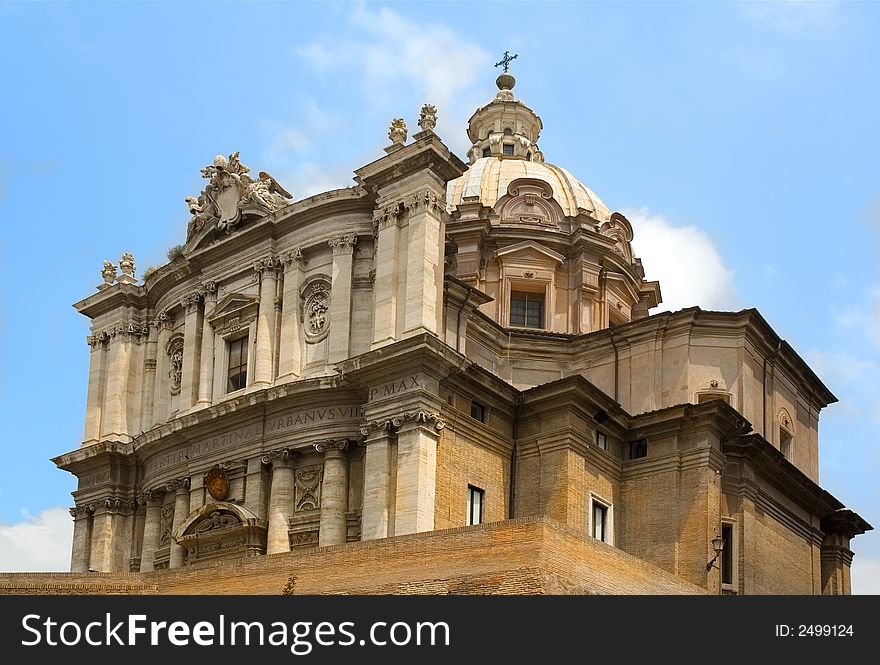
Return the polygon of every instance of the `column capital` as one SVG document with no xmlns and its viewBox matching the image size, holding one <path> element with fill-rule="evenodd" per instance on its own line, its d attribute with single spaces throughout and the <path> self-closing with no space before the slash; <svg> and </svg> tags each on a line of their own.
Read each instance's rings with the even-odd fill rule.
<svg viewBox="0 0 880 665">
<path fill-rule="evenodd" d="M 283 270 L 283 261 L 273 254 L 271 254 L 254 262 L 253 268 L 258 279 L 261 278 L 264 272 L 274 276 L 274 275 Z"/>
<path fill-rule="evenodd" d="M 287 448 L 272 450 L 262 456 L 261 460 L 263 464 L 280 467 L 292 465 L 300 455 L 297 451 Z"/>
<path fill-rule="evenodd" d="M 373 213 L 373 230 L 374 236 L 378 236 L 378 232 L 386 228 L 391 225 L 396 225 L 399 217 L 403 210 L 403 203 L 400 201 L 394 201 L 376 208 Z"/>
<path fill-rule="evenodd" d="M 406 426 L 405 424 L 411 424 L 411 426 L 423 426 L 437 431 L 438 433 L 445 428 L 446 424 L 437 413 L 421 410 L 418 411 L 404 412 L 401 417 L 402 424 L 397 427 Z"/>
<path fill-rule="evenodd" d="M 334 255 L 345 254 L 352 254 L 357 241 L 357 234 L 347 234 L 342 236 L 328 240 L 328 244 L 332 250 Z"/>
<path fill-rule="evenodd" d="M 415 213 L 423 210 L 435 213 L 441 213 L 447 211 L 445 200 L 441 198 L 438 194 L 428 189 L 424 189 L 404 199 L 403 205 L 408 212 Z"/>
<path fill-rule="evenodd" d="M 95 506 L 92 504 L 80 504 L 73 507 L 69 508 L 69 515 L 76 520 L 85 518 L 94 513 Z"/>
<path fill-rule="evenodd" d="M 324 453 L 326 456 L 343 453 L 348 447 L 349 441 L 346 439 L 331 439 L 314 443 L 314 447 L 317 452 Z"/>
<path fill-rule="evenodd" d="M 281 260 L 284 265 L 289 264 L 293 267 L 303 269 L 308 263 L 308 259 L 304 251 L 301 247 L 296 247 L 282 255 Z"/>
<path fill-rule="evenodd" d="M 155 489 L 142 491 L 138 496 L 138 502 L 144 505 L 151 505 L 160 506 L 164 500 L 165 490 L 160 488 Z"/>
<path fill-rule="evenodd" d="M 190 481 L 189 477 L 183 477 L 174 479 L 165 484 L 165 490 L 171 492 L 173 491 L 177 494 L 181 494 L 189 490 Z"/>
<path fill-rule="evenodd" d="M 200 290 L 196 290 L 182 297 L 180 304 L 185 310 L 187 314 L 191 313 L 197 309 L 203 297 L 203 293 Z"/>
<path fill-rule="evenodd" d="M 168 310 L 164 310 L 157 314 L 153 324 L 158 330 L 170 330 L 173 326 L 174 322 L 174 318 Z"/>
</svg>

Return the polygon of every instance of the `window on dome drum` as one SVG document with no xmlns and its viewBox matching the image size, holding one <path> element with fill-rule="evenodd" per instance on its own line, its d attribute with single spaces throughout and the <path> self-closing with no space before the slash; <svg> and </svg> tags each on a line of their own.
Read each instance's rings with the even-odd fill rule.
<svg viewBox="0 0 880 665">
<path fill-rule="evenodd" d="M 608 450 L 607 442 L 607 438 L 605 434 L 597 430 L 596 433 L 596 443 L 599 448 L 606 451 Z"/>
<path fill-rule="evenodd" d="M 475 401 L 471 401 L 471 409 L 470 416 L 481 423 L 485 423 L 486 409 L 484 405 L 479 403 Z"/>
<path fill-rule="evenodd" d="M 514 154 L 514 148 L 513 144 L 509 144 L 505 143 L 504 145 L 503 143 L 503 155 L 509 156 L 513 156 Z"/>
<path fill-rule="evenodd" d="M 630 459 L 637 459 L 647 457 L 647 439 L 641 439 L 630 443 Z"/>
<path fill-rule="evenodd" d="M 721 582 L 725 585 L 730 585 L 734 584 L 733 562 L 734 549 L 733 530 L 733 524 L 727 523 L 722 523 L 721 532 L 721 536 L 724 540 L 724 544 L 721 556 Z"/>
<path fill-rule="evenodd" d="M 510 127 L 506 127 L 503 132 L 505 136 L 511 136 L 513 132 L 512 133 L 512 129 Z"/>
<path fill-rule="evenodd" d="M 591 529 L 590 534 L 596 539 L 605 542 L 610 542 L 609 507 L 592 498 L 591 525 Z"/>
<path fill-rule="evenodd" d="M 485 147 L 482 151 L 482 156 L 485 157 L 490 157 L 491 155 L 491 150 L 489 147 Z"/>
<path fill-rule="evenodd" d="M 782 427 L 779 427 L 779 434 L 780 450 L 787 460 L 791 461 L 792 453 L 792 434 Z"/>
<path fill-rule="evenodd" d="M 481 524 L 483 516 L 482 511 L 484 495 L 484 490 L 468 485 L 467 508 L 467 526 Z"/>
<path fill-rule="evenodd" d="M 528 292 L 512 291 L 510 303 L 510 325 L 524 327 L 542 329 L 544 325 L 544 294 Z"/>
<path fill-rule="evenodd" d="M 232 392 L 244 388 L 247 383 L 248 343 L 248 336 L 228 342 L 228 371 L 227 392 Z"/>
</svg>

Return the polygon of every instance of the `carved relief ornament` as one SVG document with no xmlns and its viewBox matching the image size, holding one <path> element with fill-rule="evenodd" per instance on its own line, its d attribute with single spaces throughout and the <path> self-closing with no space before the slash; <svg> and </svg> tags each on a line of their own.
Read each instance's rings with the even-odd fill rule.
<svg viewBox="0 0 880 665">
<path fill-rule="evenodd" d="M 329 332 L 330 322 L 331 286 L 329 278 L 325 275 L 317 275 L 305 284 L 301 290 L 300 297 L 301 306 L 300 317 L 303 327 L 306 343 L 315 344 L 325 339 Z"/>
</svg>

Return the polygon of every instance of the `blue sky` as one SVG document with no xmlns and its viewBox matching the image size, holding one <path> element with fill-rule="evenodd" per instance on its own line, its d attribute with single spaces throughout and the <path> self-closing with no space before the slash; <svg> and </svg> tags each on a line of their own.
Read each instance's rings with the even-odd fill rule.
<svg viewBox="0 0 880 665">
<path fill-rule="evenodd" d="M 541 115 L 545 128 L 539 143 L 547 159 L 572 171 L 610 206 L 629 214 L 648 277 L 661 280 L 666 310 L 689 305 L 734 309 L 755 306 L 814 368 L 841 401 L 821 414 L 820 473 L 822 485 L 880 528 L 880 456 L 876 433 L 880 420 L 880 275 L 876 266 L 880 249 L 880 89 L 878 85 L 880 5 L 873 3 L 650 3 L 444 3 L 0 4 L 0 81 L 4 102 L 0 107 L 0 404 L 5 432 L 5 458 L 0 478 L 0 569 L 64 567 L 67 559 L 66 534 L 73 479 L 53 466 L 48 458 L 77 447 L 82 437 L 88 357 L 88 321 L 70 306 L 96 290 L 102 261 L 132 250 L 139 270 L 165 262 L 165 251 L 184 239 L 188 214 L 183 198 L 202 189 L 199 170 L 217 154 L 240 150 L 243 163 L 270 171 L 296 198 L 351 183 L 351 171 L 381 155 L 391 117 L 404 116 L 413 130 L 422 102 L 438 106 L 438 134 L 464 158 L 466 118 L 494 94 L 495 63 L 506 48 L 516 53 L 517 95 Z M 856 538 L 855 589 L 880 593 L 880 535 Z"/>
</svg>

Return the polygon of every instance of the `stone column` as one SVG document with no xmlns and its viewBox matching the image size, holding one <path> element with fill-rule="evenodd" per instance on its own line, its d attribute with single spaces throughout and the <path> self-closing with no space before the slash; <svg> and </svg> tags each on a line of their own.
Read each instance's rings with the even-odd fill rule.
<svg viewBox="0 0 880 665">
<path fill-rule="evenodd" d="M 113 564 L 114 546 L 113 548 L 115 513 L 115 503 L 117 499 L 109 498 L 96 502 L 92 524 L 91 543 L 91 550 L 89 568 L 99 572 L 115 572 Z"/>
<path fill-rule="evenodd" d="M 108 358 L 107 364 L 106 385 L 102 415 L 101 438 L 108 438 L 113 437 L 125 440 L 128 436 L 128 422 L 127 415 L 130 369 L 129 365 L 131 348 L 131 340 L 128 333 L 126 324 L 121 323 L 116 325 L 111 335 L 107 350 Z"/>
<path fill-rule="evenodd" d="M 295 453 L 286 449 L 274 451 L 262 458 L 263 463 L 272 465 L 272 475 L 268 511 L 267 554 L 272 554 L 282 552 L 288 552 L 290 548 L 288 531 L 289 527 L 289 519 L 294 509 L 295 493 L 294 460 Z"/>
<path fill-rule="evenodd" d="M 435 190 L 425 188 L 417 193 L 405 203 L 409 213 L 409 226 L 406 274 L 406 289 L 404 337 L 427 332 L 437 335 L 441 332 L 442 310 L 442 295 L 445 245 L 443 220 L 445 184 Z"/>
<path fill-rule="evenodd" d="M 83 444 L 97 443 L 100 439 L 106 375 L 106 348 L 103 335 L 92 335 L 86 338 L 90 347 L 89 378 L 87 397 L 85 430 Z"/>
<path fill-rule="evenodd" d="M 216 292 L 217 288 L 215 282 L 209 282 L 204 285 L 203 307 L 204 307 L 201 338 L 199 386 L 197 406 L 208 406 L 212 403 L 213 397 L 214 344 L 214 334 L 213 327 L 209 320 L 209 316 L 216 304 Z"/>
<path fill-rule="evenodd" d="M 377 226 L 376 275 L 374 289 L 374 317 L 372 349 L 378 348 L 394 341 L 396 337 L 398 306 L 398 267 L 397 263 L 399 236 L 397 221 L 400 208 L 400 203 L 393 203 L 375 211 L 374 222 Z"/>
<path fill-rule="evenodd" d="M 257 321 L 254 367 L 254 384 L 265 386 L 270 385 L 273 381 L 273 359 L 275 324 L 275 318 L 276 270 L 281 265 L 277 258 L 269 257 L 258 262 L 253 266 L 260 279 L 258 320 Z"/>
<path fill-rule="evenodd" d="M 201 348 L 202 318 L 199 307 L 201 296 L 201 292 L 194 292 L 183 299 L 181 304 L 185 309 L 183 357 L 182 377 L 179 398 L 179 412 L 184 412 L 190 409 L 196 402 L 198 398 L 198 387 L 200 371 L 200 361 L 199 357 Z"/>
<path fill-rule="evenodd" d="M 79 505 L 70 509 L 70 514 L 74 519 L 74 528 L 70 572 L 88 572 L 90 565 L 90 556 L 92 533 L 92 514 L 94 507 L 90 505 Z"/>
<path fill-rule="evenodd" d="M 151 428 L 153 424 L 154 404 L 156 397 L 155 393 L 158 351 L 158 331 L 157 322 L 152 322 L 148 326 L 141 395 L 141 429 L 146 430 Z"/>
<path fill-rule="evenodd" d="M 440 431 L 445 424 L 433 414 L 421 411 L 405 414 L 406 420 L 402 423 L 398 432 L 398 449 L 395 506 L 395 535 L 400 535 L 433 530 L 436 487 L 436 449 Z"/>
<path fill-rule="evenodd" d="M 189 514 L 189 478 L 181 478 L 172 481 L 166 486 L 167 490 L 175 492 L 174 516 L 172 523 L 172 534 L 176 532 L 177 528 L 186 518 Z M 184 565 L 185 548 L 177 543 L 172 535 L 172 541 L 170 546 L 169 563 L 169 568 L 180 568 Z"/>
<path fill-rule="evenodd" d="M 328 362 L 333 363 L 349 358 L 352 301 L 351 300 L 353 252 L 358 238 L 354 233 L 330 240 L 329 244 L 332 249 L 333 256 L 331 282 L 331 289 L 330 320 L 328 350 Z"/>
<path fill-rule="evenodd" d="M 155 553 L 159 545 L 161 525 L 161 515 L 164 492 L 158 491 L 144 492 L 143 500 L 146 504 L 146 512 L 142 544 L 140 567 L 140 572 L 149 572 L 154 570 Z"/>
<path fill-rule="evenodd" d="M 302 269 L 308 263 L 301 248 L 296 248 L 284 256 L 285 269 L 283 280 L 279 360 L 279 378 L 283 379 L 299 377 L 302 359 L 301 328 L 299 292 L 302 276 Z"/>
<path fill-rule="evenodd" d="M 252 512 L 259 518 L 265 520 L 267 519 L 268 490 L 266 479 L 267 475 L 262 459 L 258 457 L 247 460 L 247 472 L 245 486 L 245 497 L 244 504 L 246 508 Z"/>
<path fill-rule="evenodd" d="M 153 392 L 152 415 L 152 425 L 157 425 L 165 422 L 168 417 L 169 395 L 169 388 L 168 377 L 170 366 L 167 350 L 171 330 L 173 325 L 173 318 L 166 310 L 158 314 L 155 321 L 157 332 L 157 367 Z"/>
<path fill-rule="evenodd" d="M 324 453 L 323 483 L 322 483 L 319 532 L 319 546 L 345 544 L 347 539 L 347 528 L 346 515 L 348 508 L 348 489 L 349 459 L 346 450 L 349 443 L 345 440 L 331 440 L 315 444 L 316 451 Z"/>
<path fill-rule="evenodd" d="M 375 431 L 370 436 L 370 430 L 365 428 L 360 431 L 366 436 L 364 462 L 364 490 L 361 535 L 362 540 L 368 540 L 388 537 L 390 498 L 391 500 L 391 441 L 390 432 L 386 429 Z"/>
</svg>

